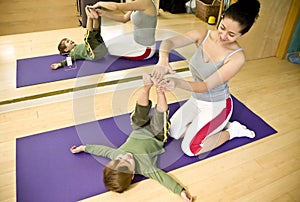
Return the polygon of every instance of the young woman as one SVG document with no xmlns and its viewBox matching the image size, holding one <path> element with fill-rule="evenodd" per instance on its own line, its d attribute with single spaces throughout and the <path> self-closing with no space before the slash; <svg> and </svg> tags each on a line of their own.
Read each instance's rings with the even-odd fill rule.
<svg viewBox="0 0 300 202">
<path fill-rule="evenodd" d="M 183 137 L 182 145 L 182 149 L 187 155 L 192 156 L 209 151 L 219 146 L 232 138 L 245 136 L 252 138 L 255 136 L 254 132 L 249 130 L 244 126 L 237 122 L 229 123 L 229 119 L 232 113 L 233 108 L 228 86 L 228 81 L 236 75 L 242 67 L 245 61 L 245 56 L 243 50 L 236 40 L 249 31 L 258 15 L 260 7 L 260 3 L 256 0 L 239 0 L 238 2 L 231 5 L 224 13 L 217 30 L 213 31 L 209 30 L 190 31 L 184 35 L 173 37 L 162 42 L 159 54 L 159 61 L 153 71 L 152 76 L 169 90 L 173 90 L 176 88 L 184 89 L 192 92 L 190 99 L 176 112 L 171 119 L 171 136 L 177 139 Z M 182 79 L 169 77 L 161 80 L 166 73 L 174 73 L 171 68 L 168 61 L 168 55 L 170 50 L 188 45 L 194 43 L 198 46 L 196 51 L 190 60 L 190 70 L 194 81 L 186 81 Z"/>
<path fill-rule="evenodd" d="M 113 55 L 125 57 L 129 59 L 136 60 L 142 60 L 147 59 L 153 56 L 155 52 L 155 33 L 157 22 L 157 9 L 154 0 L 137 0 L 130 2 L 126 3 L 104 2 L 100 1 L 89 8 L 101 8 L 97 10 L 99 15 L 110 19 L 116 21 L 125 23 L 131 20 L 134 26 L 133 33 L 121 35 L 116 38 L 106 41 L 109 53 Z M 115 13 L 102 10 L 101 7 L 113 11 L 128 11 L 123 15 L 119 15 Z"/>
</svg>

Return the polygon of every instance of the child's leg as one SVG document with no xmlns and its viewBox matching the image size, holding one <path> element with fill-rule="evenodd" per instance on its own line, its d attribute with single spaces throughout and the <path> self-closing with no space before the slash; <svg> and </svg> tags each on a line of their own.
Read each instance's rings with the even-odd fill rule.
<svg viewBox="0 0 300 202">
<path fill-rule="evenodd" d="M 167 102 L 166 97 L 164 91 L 165 90 L 160 87 L 157 87 L 157 105 L 156 107 L 158 112 L 167 112 L 169 108 Z"/>
<path fill-rule="evenodd" d="M 91 13 L 95 16 L 97 16 L 93 18 L 93 30 L 97 30 L 98 31 L 99 30 L 100 32 L 100 26 L 101 26 L 99 22 L 99 18 L 102 18 L 100 17 L 99 17 L 96 11 L 95 10 L 91 10 Z"/>
<path fill-rule="evenodd" d="M 148 106 L 149 104 L 149 94 L 150 90 L 153 85 L 153 83 L 150 76 L 151 75 L 145 74 L 143 76 L 143 81 L 144 85 L 140 91 L 138 97 L 137 103 L 140 105 L 144 106 Z"/>
<path fill-rule="evenodd" d="M 93 20 L 93 27 L 95 35 L 94 36 L 93 44 L 91 44 L 91 48 L 93 49 L 95 55 L 95 59 L 100 59 L 105 56 L 108 52 L 108 50 L 106 45 L 101 35 L 101 16 L 98 16 L 96 11 L 94 11 L 96 16 L 98 17 Z"/>
<path fill-rule="evenodd" d="M 103 58 L 108 52 L 107 48 L 100 34 L 101 30 L 100 31 L 99 17 L 96 11 L 95 10 L 86 8 L 86 12 L 90 15 L 88 15 L 87 29 L 88 30 L 84 40 L 88 51 L 92 59 L 97 60 Z M 94 17 L 92 18 L 88 17 L 90 16 Z"/>
<path fill-rule="evenodd" d="M 99 18 L 99 17 L 95 9 L 90 9 L 92 8 L 85 7 L 85 9 L 87 16 L 88 20 L 87 18 L 88 21 L 89 19 L 92 20 L 92 23 L 87 26 L 87 28 L 89 31 L 98 30 L 100 29 L 100 26 L 98 18 Z"/>
<path fill-rule="evenodd" d="M 143 75 L 144 86 L 140 89 L 135 109 L 131 116 L 131 123 L 133 127 L 134 128 L 143 126 L 150 122 L 150 112 L 152 104 L 153 103 L 149 100 L 149 96 L 150 90 L 153 84 L 150 78 L 150 75 Z"/>
<path fill-rule="evenodd" d="M 89 8 L 88 7 L 87 5 L 85 8 L 85 13 L 86 11 L 87 18 L 91 18 L 92 20 L 93 16 L 91 13 Z"/>
<path fill-rule="evenodd" d="M 89 31 L 93 31 L 93 23 L 94 19 L 93 21 L 93 16 L 88 8 L 86 7 L 85 9 L 87 16 L 86 29 Z"/>
<path fill-rule="evenodd" d="M 169 120 L 169 109 L 164 91 L 165 90 L 158 86 L 157 89 L 157 103 L 156 107 L 154 111 L 153 117 L 151 119 L 151 129 L 154 134 L 155 137 L 160 140 L 164 142 L 166 142 L 169 134 L 170 123 Z"/>
<path fill-rule="evenodd" d="M 107 53 L 108 52 L 105 44 L 99 32 L 99 28 L 100 26 L 98 20 L 98 16 L 95 10 L 87 8 L 86 6 L 86 12 L 88 17 L 86 26 L 87 30 L 84 40 L 87 50 L 92 60 L 97 60 L 103 58 Z M 101 41 L 99 40 L 101 37 Z M 96 14 L 96 18 L 95 16 Z"/>
<path fill-rule="evenodd" d="M 94 19 L 93 26 L 94 32 L 96 32 L 95 37 L 99 44 L 104 44 L 104 41 L 101 35 L 101 16 L 97 16 L 99 17 L 96 19 Z"/>
</svg>

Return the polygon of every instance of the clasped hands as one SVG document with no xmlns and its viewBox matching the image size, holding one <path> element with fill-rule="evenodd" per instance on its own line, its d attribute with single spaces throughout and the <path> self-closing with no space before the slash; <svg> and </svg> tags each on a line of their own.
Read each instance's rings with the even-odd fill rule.
<svg viewBox="0 0 300 202">
<path fill-rule="evenodd" d="M 169 77 L 164 78 L 165 75 L 169 74 L 173 74 L 177 73 L 170 68 L 172 67 L 168 67 L 160 65 L 157 64 L 154 68 L 151 74 L 151 79 L 155 85 L 156 85 L 160 88 L 165 90 L 166 91 L 171 91 L 175 90 L 177 86 L 178 80 L 177 78 Z"/>
</svg>

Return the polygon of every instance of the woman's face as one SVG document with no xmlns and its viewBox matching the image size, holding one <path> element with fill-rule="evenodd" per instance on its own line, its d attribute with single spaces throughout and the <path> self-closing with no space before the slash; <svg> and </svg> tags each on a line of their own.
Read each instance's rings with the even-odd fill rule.
<svg viewBox="0 0 300 202">
<path fill-rule="evenodd" d="M 238 22 L 226 17 L 223 19 L 222 19 L 218 28 L 218 32 L 219 42 L 223 44 L 231 43 L 236 41 L 242 34 L 239 32 L 243 29 L 242 28 Z"/>
</svg>

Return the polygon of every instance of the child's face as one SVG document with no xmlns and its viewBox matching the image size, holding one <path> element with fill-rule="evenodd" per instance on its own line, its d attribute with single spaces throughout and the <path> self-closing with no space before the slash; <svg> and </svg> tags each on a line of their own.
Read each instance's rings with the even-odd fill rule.
<svg viewBox="0 0 300 202">
<path fill-rule="evenodd" d="M 129 170 L 133 172 L 134 174 L 135 168 L 135 162 L 132 154 L 131 153 L 127 153 L 123 155 L 119 155 L 116 159 L 120 160 L 120 164 L 119 162 L 118 166 L 125 166 L 129 168 Z"/>
<path fill-rule="evenodd" d="M 74 47 L 76 45 L 75 42 L 70 39 L 66 39 L 65 42 L 66 49 L 64 50 L 67 52 L 71 51 Z"/>
</svg>

